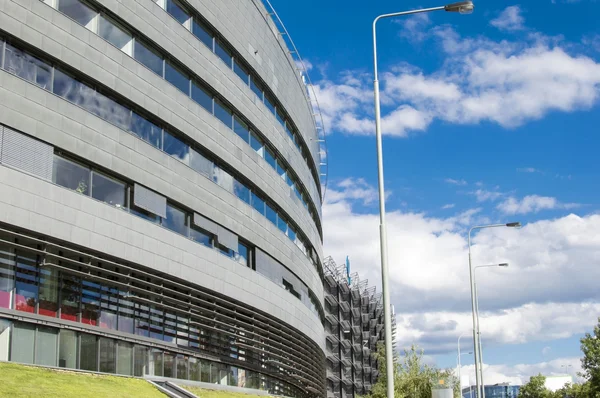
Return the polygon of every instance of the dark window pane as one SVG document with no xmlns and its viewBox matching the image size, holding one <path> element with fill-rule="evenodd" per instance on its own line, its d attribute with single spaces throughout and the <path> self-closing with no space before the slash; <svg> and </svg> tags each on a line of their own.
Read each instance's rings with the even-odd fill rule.
<svg viewBox="0 0 600 398">
<path fill-rule="evenodd" d="M 63 274 L 61 284 L 61 319 L 77 322 L 79 318 L 80 309 L 79 309 L 81 298 L 81 292 L 80 279 L 77 277 Z"/>
<path fill-rule="evenodd" d="M 176 377 L 179 379 L 188 379 L 188 357 L 180 354 L 176 356 L 176 364 L 177 372 Z"/>
<path fill-rule="evenodd" d="M 101 285 L 87 280 L 82 280 L 82 309 L 81 322 L 87 324 L 94 326 L 99 326 L 100 313 Z"/>
<path fill-rule="evenodd" d="M 98 371 L 98 367 L 97 363 L 98 359 L 98 352 L 97 341 L 96 336 L 88 334 L 82 333 L 80 337 L 81 341 L 80 354 L 80 369 L 84 370 L 93 371 Z"/>
<path fill-rule="evenodd" d="M 196 83 L 192 83 L 192 99 L 208 111 L 209 113 L 213 114 L 213 99 L 212 95 L 201 86 Z"/>
<path fill-rule="evenodd" d="M 167 62 L 165 72 L 165 79 L 171 83 L 180 90 L 184 93 L 189 96 L 190 92 L 190 79 L 186 75 L 181 72 L 174 66 Z"/>
<path fill-rule="evenodd" d="M 162 220 L 162 225 L 166 228 L 183 235 L 187 236 L 187 229 L 186 214 L 184 211 L 177 208 L 167 203 L 167 218 Z"/>
<path fill-rule="evenodd" d="M 232 128 L 232 113 L 231 109 L 220 101 L 215 98 L 214 105 L 214 113 L 217 118 L 230 128 Z"/>
<path fill-rule="evenodd" d="M 131 130 L 136 136 L 146 141 L 155 147 L 162 148 L 162 129 L 144 118 L 133 112 Z"/>
<path fill-rule="evenodd" d="M 249 85 L 250 81 L 250 75 L 247 68 L 241 64 L 240 64 L 238 60 L 234 60 L 234 71 L 246 85 Z"/>
<path fill-rule="evenodd" d="M 126 375 L 132 375 L 133 371 L 133 345 L 119 340 L 118 347 L 118 362 L 117 374 Z"/>
<path fill-rule="evenodd" d="M 170 155 L 175 158 L 185 163 L 185 164 L 189 164 L 189 146 L 182 141 L 165 131 L 164 134 L 164 145 L 163 150 Z"/>
<path fill-rule="evenodd" d="M 145 305 L 134 303 L 134 334 L 142 336 L 149 337 L 149 307 Z"/>
<path fill-rule="evenodd" d="M 134 376 L 139 377 L 143 376 L 149 372 L 147 372 L 148 366 L 148 350 L 145 346 L 135 345 L 134 350 Z"/>
<path fill-rule="evenodd" d="M 278 217 L 278 221 L 277 225 L 278 227 L 283 233 L 287 235 L 288 230 L 288 226 L 286 222 L 282 217 Z"/>
<path fill-rule="evenodd" d="M 264 215 L 265 213 L 265 203 L 263 199 L 261 198 L 253 191 L 252 193 L 251 204 L 260 214 Z"/>
<path fill-rule="evenodd" d="M 253 149 L 262 157 L 264 156 L 264 144 L 261 138 L 257 136 L 253 131 L 251 134 L 250 140 L 250 144 Z"/>
<path fill-rule="evenodd" d="M 245 202 L 249 204 L 250 204 L 250 190 L 244 184 L 240 182 L 236 179 L 234 179 L 234 194 L 239 198 Z"/>
<path fill-rule="evenodd" d="M 91 172 L 88 168 L 55 155 L 54 160 L 53 174 L 52 179 L 54 183 L 73 190 L 84 195 L 90 195 L 90 184 Z"/>
<path fill-rule="evenodd" d="M 280 162 L 282 161 L 277 161 L 277 171 L 280 176 L 285 180 L 286 178 L 286 171 L 285 166 Z"/>
<path fill-rule="evenodd" d="M 149 328 L 150 330 L 149 337 L 161 340 L 165 339 L 164 338 L 164 332 L 163 328 L 164 324 L 164 319 L 163 312 L 153 307 L 150 307 L 150 317 Z"/>
<path fill-rule="evenodd" d="M 190 230 L 191 238 L 195 241 L 208 247 L 212 247 L 213 243 L 213 239 L 212 235 L 206 232 L 196 228 L 191 228 Z"/>
<path fill-rule="evenodd" d="M 130 333 L 134 333 L 134 304 L 129 298 L 129 294 L 125 291 L 119 291 L 119 306 L 118 323 L 118 330 L 123 332 Z"/>
<path fill-rule="evenodd" d="M 247 143 L 249 142 L 249 129 L 248 125 L 244 122 L 236 115 L 235 117 L 234 115 L 234 132 L 239 136 Z"/>
<path fill-rule="evenodd" d="M 241 264 L 245 266 L 249 266 L 248 257 L 248 247 L 245 245 L 239 242 L 238 247 L 238 252 L 236 256 L 236 260 Z"/>
<path fill-rule="evenodd" d="M 56 317 L 58 312 L 58 273 L 56 269 L 52 268 L 41 268 L 39 274 L 40 281 L 39 284 L 39 314 L 52 317 Z"/>
<path fill-rule="evenodd" d="M 57 366 L 57 357 L 58 329 L 43 326 L 39 326 L 36 335 L 36 350 L 35 363 L 39 365 L 50 366 Z"/>
<path fill-rule="evenodd" d="M 274 169 L 277 170 L 277 163 L 275 155 L 269 148 L 265 147 L 265 159 L 270 166 Z"/>
<path fill-rule="evenodd" d="M 96 172 L 92 172 L 92 197 L 96 199 L 117 207 L 121 208 L 125 207 L 125 200 L 126 188 L 125 184 L 115 180 Z"/>
<path fill-rule="evenodd" d="M 60 334 L 59 352 L 59 356 L 58 367 L 66 368 L 77 369 L 78 348 L 77 339 L 77 334 L 76 332 L 64 329 L 61 329 Z"/>
<path fill-rule="evenodd" d="M 11 294 L 14 288 L 15 268 L 15 257 L 13 249 L 12 249 L 7 246 L 1 245 L 0 248 L 0 308 L 10 308 L 11 304 Z"/>
<path fill-rule="evenodd" d="M 38 284 L 37 280 L 38 274 L 37 263 L 35 257 L 26 256 L 17 252 L 16 263 L 16 271 L 15 294 L 14 301 L 16 310 L 33 313 L 35 312 L 36 305 L 38 298 Z"/>
<path fill-rule="evenodd" d="M 193 27 L 192 29 L 193 33 L 196 37 L 213 51 L 213 36 L 209 28 L 207 27 L 201 22 L 195 19 L 194 20 Z"/>
<path fill-rule="evenodd" d="M 99 17 L 98 30 L 98 34 L 112 44 L 126 53 L 130 55 L 131 54 L 132 40 L 132 36 L 116 25 L 111 21 L 107 19 L 102 15 Z"/>
<path fill-rule="evenodd" d="M 163 59 L 147 46 L 143 45 L 140 41 L 136 39 L 135 46 L 135 51 L 134 58 L 140 62 L 161 77 L 163 77 Z"/>
<path fill-rule="evenodd" d="M 202 361 L 201 364 L 201 381 L 207 383 L 211 381 L 210 372 L 210 363 L 206 361 Z"/>
<path fill-rule="evenodd" d="M 293 141 L 294 139 L 294 135 L 290 126 L 288 123 L 285 123 L 285 130 L 289 138 Z"/>
<path fill-rule="evenodd" d="M 118 293 L 117 289 L 110 287 L 102 286 L 101 290 L 100 303 L 100 310 L 99 327 L 105 328 L 113 330 L 117 330 L 118 308 Z"/>
<path fill-rule="evenodd" d="M 271 113 L 276 114 L 274 102 L 269 95 L 265 94 L 264 99 L 264 103 Z"/>
<path fill-rule="evenodd" d="M 296 240 L 296 233 L 291 225 L 290 227 L 289 225 L 288 230 L 288 235 L 291 241 L 292 240 L 294 243 Z"/>
<path fill-rule="evenodd" d="M 284 126 L 286 125 L 285 118 L 283 114 L 278 107 L 276 114 L 276 117 L 279 122 L 282 126 Z"/>
<path fill-rule="evenodd" d="M 33 364 L 34 360 L 34 344 L 35 326 L 26 323 L 14 322 L 13 329 L 11 347 L 11 356 L 10 360 L 14 362 Z"/>
<path fill-rule="evenodd" d="M 201 374 L 200 361 L 200 360 L 196 358 L 190 357 L 189 360 L 189 380 L 196 381 L 200 381 Z"/>
<path fill-rule="evenodd" d="M 273 223 L 273 224 L 277 225 L 277 217 L 278 219 L 277 213 L 267 202 L 266 207 L 266 215 L 267 219 Z"/>
<path fill-rule="evenodd" d="M 149 361 L 148 368 L 146 374 L 153 376 L 163 376 L 163 354 L 162 350 L 156 349 L 151 349 L 149 356 Z"/>
<path fill-rule="evenodd" d="M 231 53 L 220 40 L 215 40 L 215 52 L 223 61 L 230 69 L 232 66 L 232 57 Z"/>
<path fill-rule="evenodd" d="M 256 81 L 252 76 L 250 86 L 253 92 L 257 95 L 261 102 L 263 99 L 263 92 L 261 84 Z"/>
<path fill-rule="evenodd" d="M 88 109 L 88 104 L 94 100 L 95 94 L 94 90 L 71 77 L 56 69 L 54 73 L 53 92 L 58 95 L 75 104 Z"/>
<path fill-rule="evenodd" d="M 168 377 L 172 378 L 175 377 L 175 371 L 174 366 L 175 358 L 173 354 L 165 352 L 163 360 L 164 364 L 164 377 Z"/>
<path fill-rule="evenodd" d="M 62 12 L 80 24 L 87 27 L 91 29 L 92 28 L 91 23 L 93 19 L 98 13 L 85 5 L 79 0 L 58 0 L 58 10 Z"/>
<path fill-rule="evenodd" d="M 190 17 L 188 13 L 183 10 L 177 3 L 172 0 L 167 0 L 166 9 L 166 11 L 182 24 L 185 24 Z"/>
<path fill-rule="evenodd" d="M 100 345 L 100 350 L 99 371 L 106 373 L 116 373 L 116 347 L 115 340 L 100 337 L 99 341 Z"/>
<path fill-rule="evenodd" d="M 16 75 L 45 89 L 51 89 L 51 66 L 39 60 L 12 46 L 7 43 L 6 46 L 6 57 L 4 67 L 5 70 Z"/>
</svg>

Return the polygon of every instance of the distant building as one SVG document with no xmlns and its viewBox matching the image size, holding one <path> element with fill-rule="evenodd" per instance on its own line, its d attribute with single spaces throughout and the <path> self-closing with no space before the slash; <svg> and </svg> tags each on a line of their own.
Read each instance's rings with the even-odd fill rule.
<svg viewBox="0 0 600 398">
<path fill-rule="evenodd" d="M 516 398 L 518 395 L 521 386 L 514 385 L 510 385 L 507 383 L 501 383 L 493 385 L 485 385 L 485 398 Z M 476 398 L 476 386 L 474 385 L 469 387 L 462 389 L 462 394 L 463 398 Z"/>
</svg>

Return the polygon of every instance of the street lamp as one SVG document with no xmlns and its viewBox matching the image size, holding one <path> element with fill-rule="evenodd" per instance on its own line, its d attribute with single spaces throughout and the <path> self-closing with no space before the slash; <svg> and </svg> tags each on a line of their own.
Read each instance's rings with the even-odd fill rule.
<svg viewBox="0 0 600 398">
<path fill-rule="evenodd" d="M 468 241 L 469 255 L 468 253 L 471 293 L 472 312 L 473 332 L 473 338 L 475 366 L 475 370 L 477 391 L 477 396 L 480 398 L 485 398 L 482 380 L 480 348 L 478 330 L 478 326 L 476 308 L 476 303 L 474 271 L 472 264 L 471 245 L 471 235 L 473 230 L 502 227 L 517 228 L 521 227 L 521 222 L 509 222 L 511 223 L 499 224 L 494 224 L 479 226 L 475 226 L 470 229 L 468 233 Z"/>
<path fill-rule="evenodd" d="M 393 398 L 394 394 L 392 334 L 390 301 L 389 286 L 389 278 L 386 225 L 385 222 L 385 203 L 382 144 L 380 97 L 380 91 L 378 75 L 377 48 L 377 39 L 376 32 L 377 22 L 382 19 L 435 11 L 460 12 L 458 13 L 467 14 L 472 12 L 474 8 L 473 1 L 462 1 L 443 6 L 431 8 L 414 10 L 380 15 L 375 18 L 373 22 L 373 48 L 374 70 L 374 96 L 377 151 L 379 200 L 380 222 L 380 247 L 381 255 L 383 302 L 384 308 L 385 338 L 386 369 L 387 379 L 387 398 Z"/>
<path fill-rule="evenodd" d="M 467 353 L 461 353 L 460 350 L 457 356 L 458 377 L 460 393 L 462 397 L 462 387 L 461 368 L 461 359 L 460 359 L 462 355 L 470 355 L 474 353 L 471 351 Z"/>
</svg>

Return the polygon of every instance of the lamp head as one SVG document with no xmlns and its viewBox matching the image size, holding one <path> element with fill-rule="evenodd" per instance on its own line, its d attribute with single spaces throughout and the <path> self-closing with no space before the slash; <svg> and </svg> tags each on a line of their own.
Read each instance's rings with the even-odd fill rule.
<svg viewBox="0 0 600 398">
<path fill-rule="evenodd" d="M 506 224 L 507 227 L 516 228 L 520 228 L 522 226 L 520 222 L 511 222 Z"/>
<path fill-rule="evenodd" d="M 507 267 L 510 265 L 507 263 L 501 263 L 500 262 L 499 267 Z"/>
<path fill-rule="evenodd" d="M 444 6 L 445 11 L 450 12 L 458 12 L 462 14 L 470 14 L 472 13 L 474 9 L 474 5 L 472 1 L 461 1 Z"/>
</svg>

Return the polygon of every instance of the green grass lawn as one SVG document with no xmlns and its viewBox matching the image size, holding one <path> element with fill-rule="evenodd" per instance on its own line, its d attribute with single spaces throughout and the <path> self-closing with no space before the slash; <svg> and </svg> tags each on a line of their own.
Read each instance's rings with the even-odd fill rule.
<svg viewBox="0 0 600 398">
<path fill-rule="evenodd" d="M 223 391 L 213 390 L 209 390 L 183 385 L 179 386 L 191 392 L 197 396 L 201 398 L 246 398 L 259 397 L 256 395 L 242 393 L 238 393 Z"/>
<path fill-rule="evenodd" d="M 0 363 L 0 397 L 13 397 L 17 398 L 28 397 L 44 398 L 49 397 L 72 398 L 99 398 L 103 397 L 116 398 L 164 398 L 165 396 L 146 381 L 138 379 L 78 373 L 79 372 L 60 371 L 20 365 L 8 363 Z"/>
</svg>

